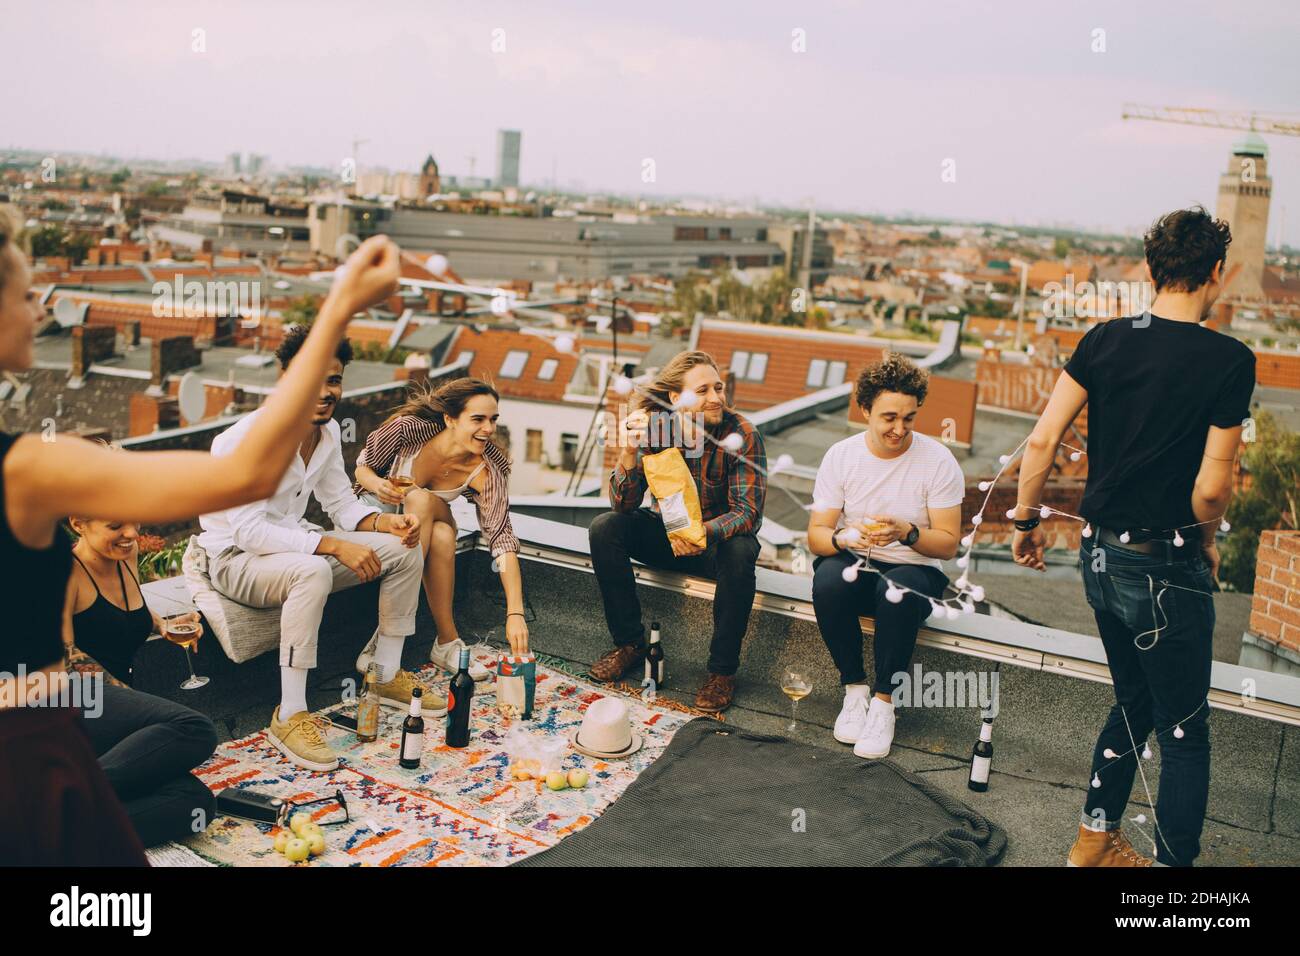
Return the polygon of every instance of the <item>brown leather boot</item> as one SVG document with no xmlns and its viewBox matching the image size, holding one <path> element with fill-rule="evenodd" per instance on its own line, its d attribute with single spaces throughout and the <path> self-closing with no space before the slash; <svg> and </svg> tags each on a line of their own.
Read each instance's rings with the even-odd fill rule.
<svg viewBox="0 0 1300 956">
<path fill-rule="evenodd" d="M 602 656 L 590 666 L 588 673 L 592 679 L 601 682 L 617 681 L 631 667 L 643 661 L 646 653 L 646 648 L 641 645 L 620 645 Z"/>
<path fill-rule="evenodd" d="M 698 693 L 695 702 L 695 707 L 700 710 L 708 712 L 721 712 L 731 705 L 735 691 L 735 676 L 728 676 L 709 674 L 705 683 Z"/>
<path fill-rule="evenodd" d="M 1153 861 L 1141 855 L 1129 842 L 1119 829 L 1104 831 L 1092 830 L 1081 824 L 1077 840 L 1070 852 L 1067 861 L 1067 867 L 1152 867 Z"/>
</svg>

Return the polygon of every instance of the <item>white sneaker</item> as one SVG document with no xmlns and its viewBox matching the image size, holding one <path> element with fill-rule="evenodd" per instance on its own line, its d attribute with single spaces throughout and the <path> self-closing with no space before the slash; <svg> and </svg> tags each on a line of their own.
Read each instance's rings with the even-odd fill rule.
<svg viewBox="0 0 1300 956">
<path fill-rule="evenodd" d="M 888 756 L 891 748 L 895 727 L 895 716 L 893 703 L 882 700 L 872 695 L 866 719 L 866 725 L 854 748 L 854 755 L 869 759 L 879 759 Z"/>
<path fill-rule="evenodd" d="M 377 639 L 378 633 L 376 632 L 362 650 L 356 660 L 355 665 L 357 672 L 364 675 L 373 661 L 373 656 L 377 646 Z"/>
<path fill-rule="evenodd" d="M 462 639 L 458 638 L 445 644 L 434 643 L 430 655 L 430 661 L 445 671 L 454 675 L 459 669 L 460 651 L 465 649 L 466 645 Z M 469 674 L 474 681 L 483 681 L 489 679 L 490 673 L 488 669 L 471 658 L 469 669 Z"/>
<path fill-rule="evenodd" d="M 842 709 L 834 724 L 833 737 L 841 743 L 853 745 L 859 740 L 866 725 L 868 710 L 867 702 L 870 695 L 870 687 L 863 685 L 852 685 L 845 688 L 845 695 Z"/>
</svg>

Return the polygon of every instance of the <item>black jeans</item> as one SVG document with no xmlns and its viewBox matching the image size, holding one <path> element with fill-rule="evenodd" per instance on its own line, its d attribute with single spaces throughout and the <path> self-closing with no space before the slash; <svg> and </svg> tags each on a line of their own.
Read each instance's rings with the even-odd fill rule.
<svg viewBox="0 0 1300 956">
<path fill-rule="evenodd" d="M 215 798 L 209 789 L 189 772 L 211 756 L 217 745 L 217 733 L 209 717 L 174 702 L 134 690 L 105 684 L 102 711 L 97 717 L 87 717 L 82 722 L 101 765 L 145 847 L 195 835 L 197 822 L 205 828 L 215 817 Z"/>
<path fill-rule="evenodd" d="M 708 662 L 708 672 L 729 677 L 738 670 L 741 645 L 747 628 L 756 588 L 755 566 L 761 546 L 753 534 L 737 535 L 709 547 L 701 555 L 675 557 L 659 514 L 645 508 L 628 513 L 606 512 L 597 517 L 589 529 L 591 555 L 604 606 L 607 623 L 615 645 L 643 644 L 645 632 L 631 562 L 634 558 L 647 566 L 710 578 L 718 582 L 713 605 L 714 627 Z"/>
<path fill-rule="evenodd" d="M 936 598 L 941 598 L 949 578 L 934 566 L 898 564 L 874 560 L 852 582 L 844 581 L 843 571 L 857 560 L 857 555 L 842 553 L 819 557 L 814 562 L 813 601 L 820 632 L 840 673 L 841 683 L 847 685 L 865 681 L 862 653 L 863 635 L 859 617 L 874 616 L 874 693 L 893 693 L 894 675 L 908 670 L 921 623 L 931 614 L 930 600 L 907 592 L 899 603 L 891 603 L 884 597 L 889 583 L 872 568 L 878 568 L 898 584 Z"/>
<path fill-rule="evenodd" d="M 1151 830 L 1155 838 L 1158 862 L 1172 866 L 1190 866 L 1200 851 L 1199 841 L 1208 799 L 1210 757 L 1208 692 L 1210 684 L 1215 616 L 1210 568 L 1191 544 L 1177 550 L 1165 544 L 1165 555 L 1147 555 L 1100 543 L 1096 551 L 1080 548 L 1081 569 L 1088 602 L 1092 606 L 1111 672 L 1116 699 L 1095 746 L 1091 773 L 1101 786 L 1089 788 L 1083 818 L 1095 829 L 1119 828 L 1145 742 L 1153 730 L 1161 751 L 1161 774 Z M 1117 756 L 1105 757 L 1107 748 Z"/>
</svg>

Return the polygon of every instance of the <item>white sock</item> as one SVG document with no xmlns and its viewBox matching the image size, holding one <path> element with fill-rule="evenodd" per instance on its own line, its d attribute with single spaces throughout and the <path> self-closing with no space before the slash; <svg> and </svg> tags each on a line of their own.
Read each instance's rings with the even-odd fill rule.
<svg viewBox="0 0 1300 956">
<path fill-rule="evenodd" d="M 852 697 L 863 697 L 867 696 L 870 690 L 870 685 L 865 683 L 857 683 L 855 684 L 849 684 L 845 685 L 845 696 L 846 700 Z"/>
<path fill-rule="evenodd" d="M 279 714 L 282 721 L 296 714 L 307 710 L 306 692 L 309 669 L 295 667 L 281 666 L 281 679 L 282 691 L 279 709 Z"/>
<path fill-rule="evenodd" d="M 380 683 L 387 683 L 396 677 L 401 667 L 401 658 L 405 637 L 391 637 L 380 634 L 377 639 L 375 653 L 373 659 L 378 671 L 378 678 Z"/>
</svg>

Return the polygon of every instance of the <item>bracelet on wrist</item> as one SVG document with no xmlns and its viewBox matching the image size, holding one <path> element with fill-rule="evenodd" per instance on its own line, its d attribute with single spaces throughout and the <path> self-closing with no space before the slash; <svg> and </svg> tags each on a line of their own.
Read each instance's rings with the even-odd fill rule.
<svg viewBox="0 0 1300 956">
<path fill-rule="evenodd" d="M 526 618 L 526 614 L 523 612 L 508 612 L 506 617 L 514 616 L 518 616 Z"/>
<path fill-rule="evenodd" d="M 1039 526 L 1040 520 L 1039 516 L 1034 516 L 1028 519 L 1015 519 L 1013 523 L 1016 531 L 1029 531 Z"/>
</svg>

